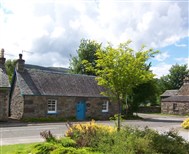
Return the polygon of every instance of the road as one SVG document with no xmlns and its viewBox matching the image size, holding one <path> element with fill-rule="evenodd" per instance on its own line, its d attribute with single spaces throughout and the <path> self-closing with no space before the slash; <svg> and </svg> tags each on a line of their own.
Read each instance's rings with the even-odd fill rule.
<svg viewBox="0 0 189 154">
<path fill-rule="evenodd" d="M 66 124 L 67 123 L 48 123 L 28 124 L 22 123 L 4 124 L 4 125 L 0 123 L 0 145 L 8 145 L 12 144 L 25 143 L 40 142 L 44 141 L 40 136 L 40 132 L 41 132 L 45 130 L 49 130 L 54 134 L 57 136 L 64 136 L 64 135 L 67 129 Z M 141 116 L 145 119 L 143 120 L 126 120 L 122 122 L 122 125 L 126 125 L 144 128 L 144 127 L 149 126 L 147 127 L 152 128 L 159 131 L 160 132 L 164 132 L 169 130 L 173 128 L 177 130 L 182 137 L 189 141 L 189 132 L 188 130 L 184 130 L 180 125 L 183 120 L 187 117 L 169 116 L 155 115 L 141 114 Z M 114 126 L 114 122 L 110 121 L 97 121 L 97 123 L 99 123 Z"/>
</svg>

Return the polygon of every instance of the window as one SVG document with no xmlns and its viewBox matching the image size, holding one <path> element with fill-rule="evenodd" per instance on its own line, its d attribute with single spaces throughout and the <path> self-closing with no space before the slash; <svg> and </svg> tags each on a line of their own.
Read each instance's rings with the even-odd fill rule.
<svg viewBox="0 0 189 154">
<path fill-rule="evenodd" d="M 102 104 L 102 112 L 108 112 L 109 102 L 108 101 L 104 101 Z"/>
<path fill-rule="evenodd" d="M 173 111 L 178 111 L 177 106 L 177 104 L 175 102 L 173 105 Z"/>
<path fill-rule="evenodd" d="M 51 99 L 49 99 L 48 102 L 48 109 L 47 109 L 49 114 L 57 113 L 57 100 Z"/>
</svg>

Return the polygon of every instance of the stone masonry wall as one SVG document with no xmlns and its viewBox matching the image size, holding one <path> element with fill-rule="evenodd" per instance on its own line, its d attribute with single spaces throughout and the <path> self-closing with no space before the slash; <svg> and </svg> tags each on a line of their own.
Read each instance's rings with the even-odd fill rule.
<svg viewBox="0 0 189 154">
<path fill-rule="evenodd" d="M 161 102 L 161 113 L 170 114 L 175 114 L 184 115 L 189 114 L 189 101 L 187 102 Z"/>
<path fill-rule="evenodd" d="M 10 109 L 11 107 L 11 118 L 20 119 L 22 118 L 23 112 L 24 99 L 22 95 L 21 97 L 21 93 L 19 88 L 17 84 L 17 81 L 16 84 L 14 88 L 13 95 L 12 94 Z"/>
<path fill-rule="evenodd" d="M 4 88 L 2 89 L 1 87 L 0 92 L 0 121 L 7 121 L 8 117 L 8 107 L 9 93 L 9 89 L 8 88 Z"/>
<path fill-rule="evenodd" d="M 30 118 L 47 117 L 70 118 L 68 117 L 76 118 L 76 106 L 78 101 L 85 100 L 86 102 L 86 117 L 89 119 L 93 119 L 91 118 L 98 119 L 107 119 L 118 112 L 118 107 L 116 103 L 109 103 L 109 112 L 105 113 L 102 112 L 102 104 L 105 99 L 99 98 L 91 98 L 71 97 L 64 97 L 46 96 L 25 96 L 24 99 L 24 111 L 23 118 Z M 56 99 L 57 101 L 57 114 L 47 114 L 47 105 L 48 99 Z"/>
</svg>

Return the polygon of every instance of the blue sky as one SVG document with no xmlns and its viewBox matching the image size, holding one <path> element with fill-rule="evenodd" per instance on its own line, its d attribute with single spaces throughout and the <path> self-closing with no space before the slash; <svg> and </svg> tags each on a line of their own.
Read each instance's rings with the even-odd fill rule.
<svg viewBox="0 0 189 154">
<path fill-rule="evenodd" d="M 168 73 L 171 66 L 177 64 L 182 65 L 187 64 L 188 66 L 189 62 L 189 51 L 188 47 L 189 43 L 189 37 L 185 37 L 177 41 L 173 44 L 165 46 L 166 47 L 156 48 L 156 49 L 160 51 L 160 54 L 155 57 L 152 61 L 153 66 L 152 67 L 153 71 L 157 73 L 157 77 L 159 77 L 167 74 Z"/>
<path fill-rule="evenodd" d="M 189 25 L 188 21 L 189 11 L 189 4 L 188 0 L 182 0 L 178 1 L 174 0 L 117 0 L 26 0 L 0 0 L 0 47 L 5 49 L 7 59 L 17 59 L 19 54 L 24 50 L 23 57 L 26 61 L 26 63 L 45 66 L 51 66 L 68 67 L 69 63 L 70 55 L 76 55 L 76 51 L 82 38 L 95 40 L 98 42 L 102 42 L 104 46 L 108 41 L 115 45 L 126 41 L 130 39 L 133 41 L 131 45 L 136 51 L 143 43 L 149 48 L 159 49 L 161 53 L 152 60 L 152 71 L 159 77 L 167 74 L 171 66 L 177 63 L 180 64 L 185 64 L 189 63 L 189 55 L 188 51 L 189 37 Z"/>
</svg>

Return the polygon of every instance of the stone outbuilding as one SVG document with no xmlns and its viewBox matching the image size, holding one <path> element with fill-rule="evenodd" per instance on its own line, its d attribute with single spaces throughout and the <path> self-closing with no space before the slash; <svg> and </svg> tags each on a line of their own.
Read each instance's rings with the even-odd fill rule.
<svg viewBox="0 0 189 154">
<path fill-rule="evenodd" d="M 19 119 L 38 118 L 45 118 L 49 117 L 62 118 L 73 118 L 78 120 L 93 119 L 107 119 L 117 113 L 118 113 L 118 107 L 117 103 L 110 102 L 108 98 L 100 94 L 104 89 L 100 86 L 98 86 L 94 76 L 80 75 L 70 74 L 61 69 L 57 69 L 38 66 L 25 64 L 25 62 L 22 58 L 21 53 L 17 62 L 15 71 L 12 82 L 10 97 L 10 114 L 11 118 Z"/>
<path fill-rule="evenodd" d="M 9 98 L 10 86 L 8 76 L 5 69 L 5 63 L 6 59 L 4 57 L 4 49 L 1 49 L 0 58 L 0 121 L 6 121 L 8 118 L 8 110 L 9 106 L 8 104 Z"/>
<path fill-rule="evenodd" d="M 188 115 L 189 113 L 189 77 L 185 77 L 184 82 L 184 83 L 180 89 L 178 90 L 169 90 L 165 91 L 166 92 L 161 95 L 161 111 L 162 113 L 171 114 Z"/>
</svg>

